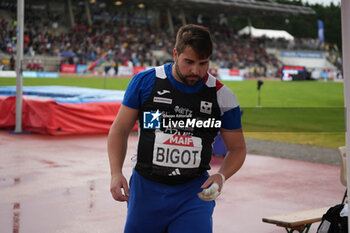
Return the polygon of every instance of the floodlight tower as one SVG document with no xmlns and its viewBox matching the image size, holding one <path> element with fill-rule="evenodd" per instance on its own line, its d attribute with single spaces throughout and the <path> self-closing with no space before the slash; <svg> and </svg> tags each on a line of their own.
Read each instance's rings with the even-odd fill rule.
<svg viewBox="0 0 350 233">
<path fill-rule="evenodd" d="M 17 55 L 16 64 L 16 116 L 15 133 L 21 133 L 22 131 L 22 88 L 23 84 L 22 71 L 23 49 L 23 38 L 24 16 L 24 0 L 17 0 L 17 46 L 16 51 Z"/>
</svg>

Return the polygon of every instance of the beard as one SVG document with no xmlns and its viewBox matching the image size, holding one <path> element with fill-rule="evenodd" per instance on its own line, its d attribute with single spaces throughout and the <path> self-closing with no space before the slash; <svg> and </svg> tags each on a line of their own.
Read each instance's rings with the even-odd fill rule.
<svg viewBox="0 0 350 233">
<path fill-rule="evenodd" d="M 180 79 L 183 83 L 189 86 L 195 86 L 205 77 L 201 77 L 197 75 L 191 75 L 193 74 L 187 75 L 183 75 L 180 70 L 177 63 L 175 63 L 175 70 L 176 74 Z"/>
</svg>

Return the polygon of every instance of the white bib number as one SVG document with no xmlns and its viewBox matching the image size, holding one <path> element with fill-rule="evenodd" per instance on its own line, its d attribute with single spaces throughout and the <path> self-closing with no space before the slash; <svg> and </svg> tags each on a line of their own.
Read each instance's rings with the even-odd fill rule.
<svg viewBox="0 0 350 233">
<path fill-rule="evenodd" d="M 172 167 L 183 168 L 198 168 L 200 164 L 201 160 L 202 142 L 201 138 L 197 137 L 180 135 L 170 134 L 165 134 L 161 132 L 156 132 L 154 149 L 153 152 L 153 164 L 160 166 Z"/>
</svg>

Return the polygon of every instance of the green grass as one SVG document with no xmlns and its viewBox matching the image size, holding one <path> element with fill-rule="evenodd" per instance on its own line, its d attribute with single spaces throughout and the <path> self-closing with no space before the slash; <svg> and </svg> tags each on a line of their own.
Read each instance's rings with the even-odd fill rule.
<svg viewBox="0 0 350 233">
<path fill-rule="evenodd" d="M 245 136 L 249 138 L 278 141 L 335 148 L 345 145 L 345 123 L 344 106 L 343 83 L 306 81 L 296 82 L 265 81 L 261 89 L 261 104 L 262 108 L 256 107 L 258 103 L 257 81 L 245 81 L 243 82 L 225 82 L 226 85 L 234 91 L 240 103 L 241 107 L 244 111 L 242 119 L 243 128 L 245 131 Z"/>
<path fill-rule="evenodd" d="M 344 107 L 343 87 L 343 83 L 329 82 L 303 81 L 295 82 L 265 81 L 261 88 L 261 105 L 265 107 Z M 248 107 L 256 107 L 258 104 L 258 100 L 257 81 L 245 81 L 243 82 L 224 82 L 228 87 L 234 91 L 239 101 L 241 106 Z"/>
<path fill-rule="evenodd" d="M 245 136 L 249 138 L 279 141 L 302 144 L 322 146 L 336 148 L 345 144 L 345 137 L 343 83 L 307 81 L 295 82 L 265 81 L 260 92 L 261 107 L 257 107 L 258 103 L 257 81 L 245 81 L 243 82 L 224 82 L 236 95 L 243 110 L 242 124 L 245 132 Z M 93 78 L 86 78 L 81 77 L 77 78 L 39 79 L 23 78 L 23 86 L 51 85 L 74 86 L 108 89 L 125 90 L 130 80 L 131 79 Z M 16 79 L 12 78 L 0 78 L 0 86 L 7 86 L 16 85 Z"/>
</svg>

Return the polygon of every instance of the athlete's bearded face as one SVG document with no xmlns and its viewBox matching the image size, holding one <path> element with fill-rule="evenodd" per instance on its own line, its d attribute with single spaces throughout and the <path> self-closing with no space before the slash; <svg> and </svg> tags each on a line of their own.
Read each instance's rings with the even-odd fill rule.
<svg viewBox="0 0 350 233">
<path fill-rule="evenodd" d="M 176 80 L 185 84 L 189 86 L 194 86 L 200 82 L 206 76 L 209 66 L 209 58 L 203 59 L 199 59 L 198 56 L 193 49 L 188 45 L 180 55 L 175 48 L 173 51 L 174 60 L 175 64 L 172 69 L 172 72 Z"/>
</svg>

